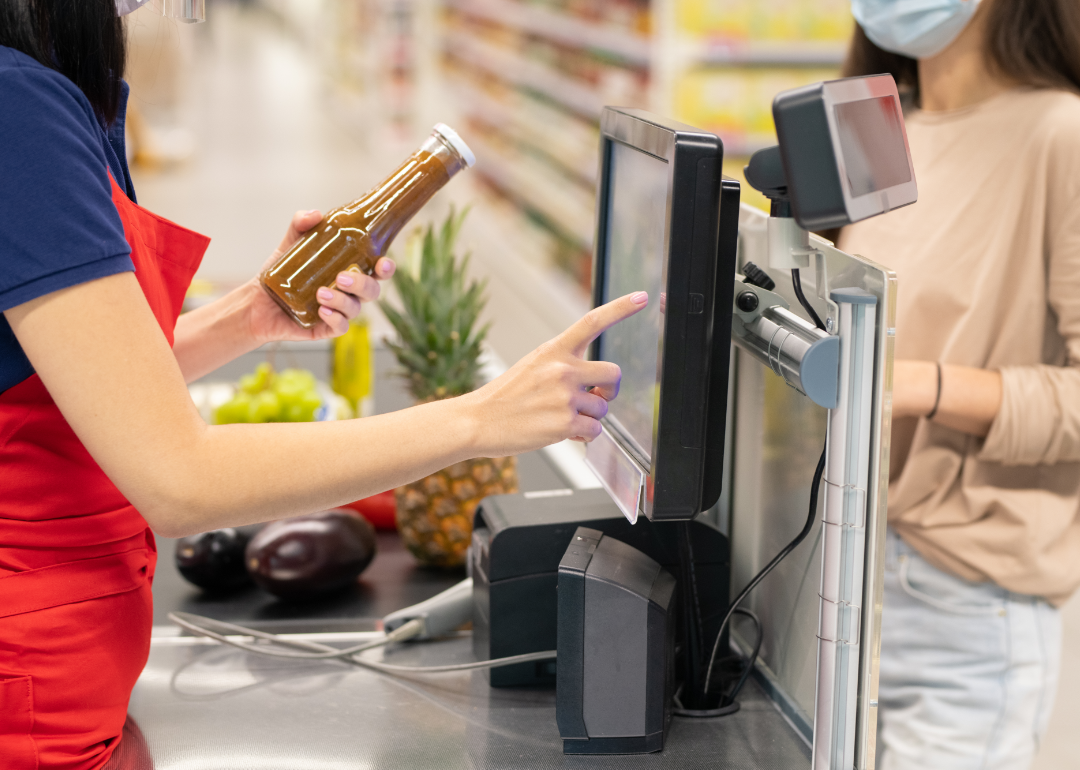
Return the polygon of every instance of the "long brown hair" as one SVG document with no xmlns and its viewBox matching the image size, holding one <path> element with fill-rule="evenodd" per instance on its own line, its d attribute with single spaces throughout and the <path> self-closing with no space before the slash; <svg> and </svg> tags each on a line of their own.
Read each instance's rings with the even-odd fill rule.
<svg viewBox="0 0 1080 770">
<path fill-rule="evenodd" d="M 1038 88 L 1052 88 L 1080 92 L 1080 2 L 1076 0 L 991 0 L 987 9 L 985 53 L 988 65 L 994 72 L 1015 83 Z M 892 74 L 902 94 L 916 106 L 920 101 L 917 63 L 915 59 L 885 51 L 871 41 L 857 24 L 843 69 L 844 76 L 851 76 L 887 73 Z"/>
</svg>

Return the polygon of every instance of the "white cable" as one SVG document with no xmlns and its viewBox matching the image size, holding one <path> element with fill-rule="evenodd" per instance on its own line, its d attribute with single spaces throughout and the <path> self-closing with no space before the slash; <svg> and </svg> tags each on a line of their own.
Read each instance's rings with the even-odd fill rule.
<svg viewBox="0 0 1080 770">
<path fill-rule="evenodd" d="M 552 660 L 556 658 L 556 650 L 531 653 L 469 663 L 434 666 L 410 666 L 379 663 L 354 656 L 350 661 L 362 666 L 390 674 L 407 673 L 441 673 L 500 667 L 513 664 L 544 660 Z"/>
<path fill-rule="evenodd" d="M 223 621 L 187 613 L 168 613 L 169 620 L 191 632 L 255 654 L 294 659 L 338 659 L 389 674 L 412 673 L 440 673 L 489 668 L 556 658 L 556 650 L 536 652 L 477 662 L 434 666 L 412 666 L 380 663 L 357 657 L 360 652 L 411 638 L 422 632 L 424 624 L 419 619 L 410 621 L 380 639 L 350 648 L 340 649 L 309 641 L 286 639 L 274 634 L 255 630 Z M 261 639 L 276 644 L 301 648 L 310 652 L 291 652 L 274 649 L 229 638 L 205 627 L 203 623 L 213 624 L 241 635 Z"/>
<path fill-rule="evenodd" d="M 299 640 L 284 639 L 274 634 L 263 632 L 214 619 L 188 613 L 168 613 L 168 618 L 179 626 L 199 635 L 208 637 L 225 644 L 258 654 L 276 657 L 313 660 L 321 659 L 348 658 L 360 652 L 382 646 L 397 641 L 403 641 L 415 636 L 424 629 L 421 620 L 414 620 L 404 624 L 381 639 L 344 649 L 338 649 Z M 203 623 L 210 623 L 244 636 L 262 639 L 277 644 L 319 651 L 300 653 L 274 649 L 256 645 L 230 638 L 206 628 Z"/>
</svg>

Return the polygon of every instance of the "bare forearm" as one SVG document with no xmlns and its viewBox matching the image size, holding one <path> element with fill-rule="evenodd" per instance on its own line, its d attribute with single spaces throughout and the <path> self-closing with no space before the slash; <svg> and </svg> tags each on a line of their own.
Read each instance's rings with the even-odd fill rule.
<svg viewBox="0 0 1080 770">
<path fill-rule="evenodd" d="M 937 399 L 937 408 L 932 419 L 935 423 L 978 437 L 985 437 L 999 412 L 1002 399 L 1002 380 L 999 372 L 977 368 L 942 364 L 941 369 L 941 389 L 938 397 L 938 375 L 936 363 L 931 362 L 900 360 L 895 363 L 893 413 L 894 418 L 911 417 L 925 417 L 931 413 Z"/>
<path fill-rule="evenodd" d="M 518 454 L 569 438 L 595 438 L 621 375 L 615 364 L 581 360 L 590 342 L 606 328 L 646 306 L 647 294 L 628 295 L 593 311 L 559 337 L 525 357 L 494 381 L 468 395 L 379 417 L 333 423 L 207 426 L 191 403 L 174 350 L 170 350 L 133 274 L 123 273 L 63 289 L 4 312 L 13 331 L 71 428 L 107 475 L 159 533 L 174 536 L 232 524 L 263 521 L 340 504 L 404 483 L 468 457 Z"/>
<path fill-rule="evenodd" d="M 382 416 L 342 422 L 213 426 L 204 429 L 192 440 L 145 464 L 145 473 L 121 473 L 124 493 L 160 533 L 174 537 L 217 528 L 266 521 L 337 506 L 395 487 L 476 454 L 477 430 L 473 405 L 465 398 L 428 404 Z"/>
<path fill-rule="evenodd" d="M 215 302 L 181 315 L 175 327 L 173 351 L 185 381 L 189 383 L 213 371 L 244 353 L 254 350 L 259 344 L 251 332 L 248 310 L 250 306 L 250 293 L 259 289 L 253 283 L 248 283 Z"/>
<path fill-rule="evenodd" d="M 180 376 L 179 365 L 142 298 L 134 276 L 123 274 L 62 290 L 8 312 L 14 331 L 71 427 L 109 478 L 160 534 L 174 536 L 309 512 L 349 502 L 419 477 L 477 452 L 478 409 L 470 398 L 448 400 L 366 420 L 315 423 L 207 426 L 195 409 Z M 60 334 L 66 319 L 81 314 L 85 323 Z"/>
</svg>

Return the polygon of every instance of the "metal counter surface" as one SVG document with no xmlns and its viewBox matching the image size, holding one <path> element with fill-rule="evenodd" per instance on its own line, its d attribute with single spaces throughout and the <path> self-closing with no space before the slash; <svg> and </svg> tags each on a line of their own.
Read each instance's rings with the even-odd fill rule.
<svg viewBox="0 0 1080 770">
<path fill-rule="evenodd" d="M 737 768 L 741 770 L 790 770 L 809 767 L 809 749 L 752 681 L 745 687 L 741 710 L 731 717 L 709 720 L 673 719 L 666 747 L 660 754 L 629 756 L 563 756 L 555 718 L 554 689 L 491 689 L 484 671 L 396 678 L 338 662 L 286 661 L 268 658 L 186 637 L 155 639 L 145 671 L 132 694 L 128 732 L 108 770 L 379 770 L 383 768 L 494 768 L 593 768 L 604 770 L 611 768 Z M 400 664 L 430 665 L 471 660 L 470 639 L 462 638 L 401 646 L 382 654 L 373 651 L 367 655 Z"/>
</svg>

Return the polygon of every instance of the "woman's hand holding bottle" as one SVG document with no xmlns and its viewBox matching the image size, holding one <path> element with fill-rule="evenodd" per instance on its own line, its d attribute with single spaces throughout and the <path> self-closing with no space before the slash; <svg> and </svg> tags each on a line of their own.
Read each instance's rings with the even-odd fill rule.
<svg viewBox="0 0 1080 770">
<path fill-rule="evenodd" d="M 384 257 L 377 261 L 374 278 L 354 270 L 339 274 L 334 288 L 321 288 L 317 295 L 322 323 L 308 329 L 301 327 L 280 308 L 259 285 L 258 278 L 254 278 L 244 287 L 249 299 L 248 309 L 250 332 L 257 344 L 275 341 L 294 340 L 316 340 L 339 336 L 347 331 L 350 320 L 359 314 L 362 303 L 375 301 L 380 295 L 380 280 L 391 279 L 396 269 L 394 261 Z M 279 246 L 264 265 L 264 269 L 273 264 L 307 233 L 322 220 L 321 212 L 314 210 L 297 212 Z"/>
</svg>

